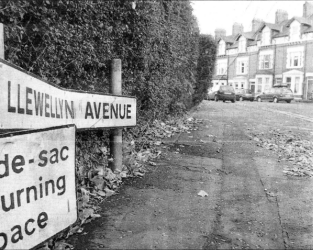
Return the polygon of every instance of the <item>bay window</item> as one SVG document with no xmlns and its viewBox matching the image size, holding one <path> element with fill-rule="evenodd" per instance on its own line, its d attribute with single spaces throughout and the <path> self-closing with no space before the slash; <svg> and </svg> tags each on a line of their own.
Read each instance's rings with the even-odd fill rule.
<svg viewBox="0 0 313 250">
<path fill-rule="evenodd" d="M 237 58 L 237 64 L 236 71 L 237 75 L 242 75 L 247 74 L 248 70 L 248 58 Z"/>
</svg>

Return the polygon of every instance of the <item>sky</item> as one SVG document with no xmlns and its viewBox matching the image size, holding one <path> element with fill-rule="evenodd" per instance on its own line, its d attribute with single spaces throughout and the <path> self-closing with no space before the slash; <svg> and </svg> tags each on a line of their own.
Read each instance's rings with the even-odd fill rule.
<svg viewBox="0 0 313 250">
<path fill-rule="evenodd" d="M 289 19 L 295 16 L 303 16 L 303 5 L 306 1 L 209 1 L 205 0 L 199 1 L 191 1 L 193 9 L 193 13 L 197 18 L 201 34 L 210 34 L 214 36 L 214 30 L 217 28 L 224 28 L 226 31 L 226 35 L 231 35 L 233 23 L 237 22 L 243 24 L 245 32 L 251 31 L 252 23 L 252 18 L 258 18 L 270 23 L 275 23 L 275 13 L 278 8 L 287 11 Z"/>
</svg>

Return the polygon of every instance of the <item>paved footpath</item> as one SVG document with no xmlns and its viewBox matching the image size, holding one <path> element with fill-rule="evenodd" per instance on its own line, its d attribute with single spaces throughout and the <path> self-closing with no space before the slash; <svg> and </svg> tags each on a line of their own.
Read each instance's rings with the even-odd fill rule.
<svg viewBox="0 0 313 250">
<path fill-rule="evenodd" d="M 103 209 L 102 217 L 85 227 L 86 235 L 78 235 L 71 237 L 69 242 L 77 249 L 206 249 L 280 249 L 313 248 L 313 180 L 306 178 L 295 178 L 284 176 L 282 170 L 287 163 L 277 161 L 277 156 L 271 151 L 257 147 L 249 135 L 249 129 L 267 130 L 272 127 L 285 127 L 299 131 L 300 126 L 307 132 L 312 125 L 310 122 L 297 120 L 278 113 L 274 118 L 272 113 L 258 108 L 252 103 L 245 107 L 238 103 L 219 103 L 204 101 L 192 115 L 205 121 L 198 130 L 191 133 L 184 133 L 164 142 L 168 149 L 157 162 L 157 166 L 149 166 L 147 175 L 141 179 L 131 179 L 125 182 L 118 195 L 110 197 L 101 205 Z M 200 190 L 207 192 L 208 197 L 201 197 L 197 195 Z"/>
</svg>

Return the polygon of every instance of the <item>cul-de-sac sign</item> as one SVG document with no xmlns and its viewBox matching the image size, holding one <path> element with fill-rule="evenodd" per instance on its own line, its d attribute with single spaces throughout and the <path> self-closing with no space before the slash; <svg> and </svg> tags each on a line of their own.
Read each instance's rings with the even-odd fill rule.
<svg viewBox="0 0 313 250">
<path fill-rule="evenodd" d="M 38 78 L 15 66 L 10 64 L 4 60 L 0 59 L 0 129 L 33 129 L 70 124 L 75 124 L 78 129 L 97 128 L 131 127 L 136 125 L 136 100 L 134 97 L 106 95 L 99 93 L 94 93 L 70 90 L 67 90 Z"/>
<path fill-rule="evenodd" d="M 0 245 L 0 249 L 29 249 L 34 247 L 75 223 L 77 219 L 77 204 L 75 170 L 75 126 L 73 125 L 59 127 L 17 132 L 6 135 L 0 135 Z"/>
</svg>

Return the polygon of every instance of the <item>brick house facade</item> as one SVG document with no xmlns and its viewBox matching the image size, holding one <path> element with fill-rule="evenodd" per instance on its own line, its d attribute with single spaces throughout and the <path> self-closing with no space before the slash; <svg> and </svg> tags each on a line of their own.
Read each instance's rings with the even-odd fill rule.
<svg viewBox="0 0 313 250">
<path fill-rule="evenodd" d="M 215 36 L 218 46 L 215 71 L 212 80 L 213 86 L 226 85 L 232 86 L 236 89 L 251 89 L 254 93 L 263 92 L 273 86 L 282 85 L 286 85 L 293 91 L 295 98 L 304 99 L 312 99 L 313 95 L 313 5 L 306 1 L 303 6 L 303 16 L 288 19 L 288 13 L 282 10 L 277 10 L 276 14 L 275 23 L 268 23 L 258 19 L 252 20 L 252 31 L 248 32 L 243 32 L 243 26 L 237 23 L 233 24 L 233 34 L 226 37 L 226 32 L 222 29 L 217 29 Z"/>
</svg>

